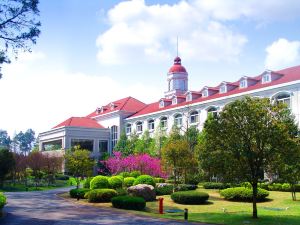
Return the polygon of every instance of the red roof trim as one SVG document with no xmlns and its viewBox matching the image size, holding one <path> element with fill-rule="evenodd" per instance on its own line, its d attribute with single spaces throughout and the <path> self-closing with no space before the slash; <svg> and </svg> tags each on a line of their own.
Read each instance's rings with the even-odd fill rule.
<svg viewBox="0 0 300 225">
<path fill-rule="evenodd" d="M 70 117 L 70 118 L 66 120 L 52 128 L 53 129 L 63 127 L 78 127 L 95 128 L 104 128 L 103 126 L 96 122 L 96 120 L 90 118 L 82 117 Z"/>
</svg>

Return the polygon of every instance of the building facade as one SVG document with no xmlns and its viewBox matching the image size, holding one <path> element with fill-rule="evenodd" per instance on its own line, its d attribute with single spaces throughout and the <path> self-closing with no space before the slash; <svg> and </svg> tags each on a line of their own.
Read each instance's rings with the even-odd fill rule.
<svg viewBox="0 0 300 225">
<path fill-rule="evenodd" d="M 247 76 L 241 77 L 238 81 L 230 82 L 223 81 L 218 86 L 214 87 L 205 86 L 199 91 L 192 91 L 188 89 L 188 73 L 182 64 L 180 58 L 176 57 L 172 66 L 167 74 L 167 90 L 159 101 L 150 104 L 146 104 L 132 97 L 125 98 L 111 102 L 105 106 L 97 107 L 95 111 L 84 117 L 72 117 L 54 127 L 50 130 L 39 134 L 40 148 L 41 151 L 59 151 L 63 154 L 64 150 L 79 144 L 83 148 L 89 149 L 96 158 L 105 152 L 111 154 L 120 136 L 120 133 L 124 130 L 128 136 L 134 132 L 141 136 L 147 130 L 153 136 L 158 127 L 168 134 L 173 126 L 175 125 L 184 129 L 190 126 L 195 126 L 201 131 L 205 121 L 209 113 L 215 114 L 221 111 L 225 105 L 237 99 L 247 96 L 263 98 L 265 97 L 274 102 L 285 102 L 290 108 L 295 117 L 299 127 L 300 115 L 300 66 L 297 66 L 276 71 L 267 70 L 258 75 L 253 77 Z"/>
</svg>

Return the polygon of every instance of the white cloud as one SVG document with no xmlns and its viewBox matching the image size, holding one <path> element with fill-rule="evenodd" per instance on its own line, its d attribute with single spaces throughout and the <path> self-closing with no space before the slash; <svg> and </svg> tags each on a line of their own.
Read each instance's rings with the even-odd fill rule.
<svg viewBox="0 0 300 225">
<path fill-rule="evenodd" d="M 210 19 L 204 9 L 195 6 L 194 1 L 188 2 L 184 1 L 171 5 L 146 5 L 144 0 L 134 0 L 123 2 L 118 4 L 108 12 L 108 20 L 110 27 L 97 38 L 97 45 L 99 49 L 97 57 L 102 64 L 116 64 L 132 62 L 136 64 L 140 61 L 157 61 L 174 56 L 176 49 L 176 36 L 179 36 L 179 51 L 181 56 L 185 59 L 193 60 L 197 61 L 202 60 L 206 61 L 231 60 L 235 60 L 241 52 L 242 48 L 247 41 L 246 37 L 233 31 L 223 24 L 217 21 Z"/>
<path fill-rule="evenodd" d="M 265 64 L 266 68 L 274 70 L 292 66 L 298 65 L 300 61 L 300 41 L 290 41 L 286 39 L 282 38 L 281 38 L 274 42 L 266 48 L 267 55 L 266 57 Z"/>
<path fill-rule="evenodd" d="M 44 57 L 32 57 L 32 60 L 25 62 L 22 60 L 4 66 L 3 71 L 5 77 L 0 80 L 0 93 L 1 99 L 0 122 L 0 129 L 8 130 L 11 135 L 15 131 L 25 130 L 32 127 L 37 133 L 47 130 L 66 119 L 72 116 L 85 116 L 90 113 L 98 107 L 117 99 L 129 96 L 135 97 L 147 103 L 159 99 L 162 92 L 163 91 L 140 83 L 133 82 L 132 85 L 125 86 L 119 82 L 107 76 L 94 76 L 81 73 L 71 73 L 64 71 L 55 69 L 46 71 L 38 65 L 43 63 Z M 150 91 L 153 94 L 149 95 Z"/>
</svg>

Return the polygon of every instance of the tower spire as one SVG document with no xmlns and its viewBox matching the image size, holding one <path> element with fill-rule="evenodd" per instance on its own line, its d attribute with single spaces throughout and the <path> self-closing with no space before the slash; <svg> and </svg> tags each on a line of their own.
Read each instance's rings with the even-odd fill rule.
<svg viewBox="0 0 300 225">
<path fill-rule="evenodd" d="M 178 35 L 177 38 L 177 52 L 176 56 L 178 57 Z"/>
</svg>

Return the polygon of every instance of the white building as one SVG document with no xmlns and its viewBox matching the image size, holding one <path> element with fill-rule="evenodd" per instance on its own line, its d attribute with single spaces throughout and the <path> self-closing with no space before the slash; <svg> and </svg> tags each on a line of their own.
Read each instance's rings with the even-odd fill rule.
<svg viewBox="0 0 300 225">
<path fill-rule="evenodd" d="M 298 122 L 300 121 L 300 66 L 293 67 L 276 71 L 267 70 L 260 74 L 254 77 L 245 76 L 234 82 L 228 82 L 224 81 L 215 87 L 210 87 L 206 86 L 198 91 L 194 91 L 188 90 L 188 74 L 185 68 L 181 64 L 181 59 L 177 56 L 174 60 L 174 64 L 169 70 L 167 77 L 167 83 L 168 87 L 163 98 L 154 103 L 146 104 L 134 98 L 130 97 L 111 102 L 104 106 L 99 107 L 90 114 L 84 117 L 72 117 L 54 127 L 50 130 L 39 134 L 40 146 L 40 150 L 44 151 L 51 150 L 62 151 L 78 144 L 92 151 L 95 157 L 105 152 L 111 153 L 123 129 L 128 136 L 133 132 L 140 134 L 148 130 L 152 136 L 155 130 L 159 126 L 168 133 L 174 124 L 184 127 L 191 126 L 195 126 L 201 130 L 207 117 L 208 113 L 217 113 L 228 103 L 244 96 L 266 97 L 274 101 L 285 102 L 290 107 Z"/>
</svg>

